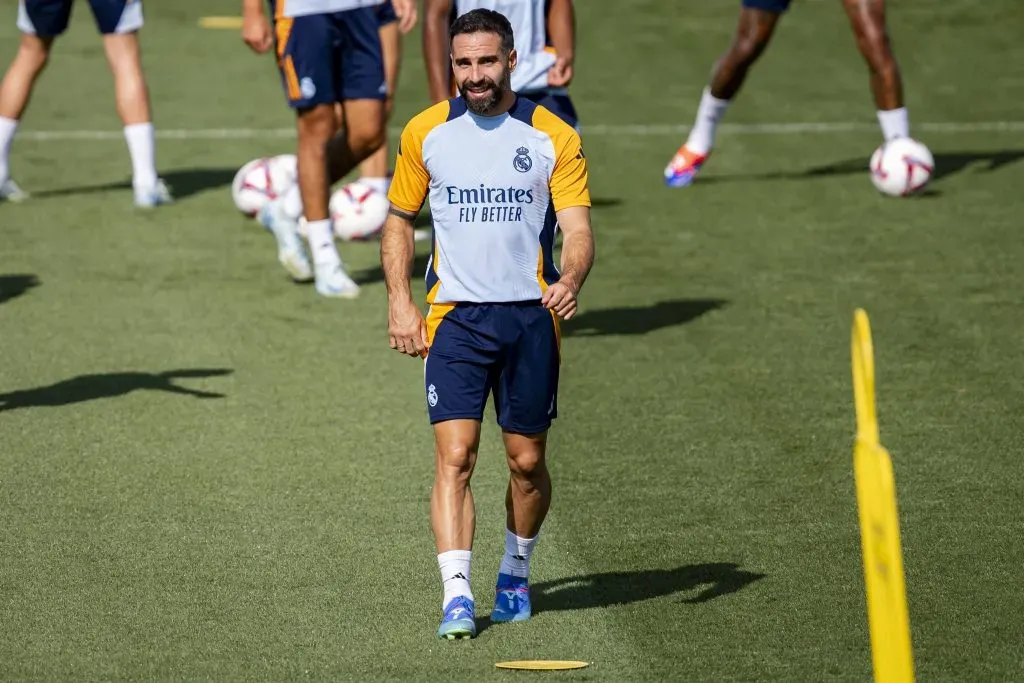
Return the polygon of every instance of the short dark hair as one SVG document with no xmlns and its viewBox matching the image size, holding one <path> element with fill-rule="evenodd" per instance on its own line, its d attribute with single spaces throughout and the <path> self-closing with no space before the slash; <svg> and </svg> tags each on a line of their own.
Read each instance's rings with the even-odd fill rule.
<svg viewBox="0 0 1024 683">
<path fill-rule="evenodd" d="M 449 37 L 450 44 L 456 35 L 482 32 L 495 33 L 500 37 L 502 49 L 507 53 L 514 49 L 514 38 L 512 26 L 507 18 L 502 14 L 493 10 L 480 8 L 472 10 L 458 17 L 451 25 Z"/>
</svg>

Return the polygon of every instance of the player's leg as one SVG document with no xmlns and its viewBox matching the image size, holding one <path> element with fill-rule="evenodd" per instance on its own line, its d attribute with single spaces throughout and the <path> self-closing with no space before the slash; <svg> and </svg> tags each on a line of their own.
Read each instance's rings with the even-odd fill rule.
<svg viewBox="0 0 1024 683">
<path fill-rule="evenodd" d="M 520 333 L 516 342 L 510 345 L 504 360 L 504 365 L 495 387 L 495 404 L 502 429 L 510 475 L 506 498 L 505 550 L 498 573 L 494 608 L 491 617 L 495 622 L 520 621 L 530 618 L 532 612 L 528 585 L 531 558 L 542 525 L 550 506 L 552 486 L 546 463 L 547 430 L 557 415 L 557 394 L 559 374 L 559 340 L 558 323 L 550 311 L 539 306 L 511 307 L 506 316 L 516 319 Z"/>
<path fill-rule="evenodd" d="M 379 24 L 379 35 L 383 57 L 387 94 L 384 106 L 384 115 L 385 123 L 390 120 L 398 78 L 402 54 L 402 41 L 397 19 L 392 3 L 388 0 L 377 8 Z M 361 163 L 359 167 L 360 181 L 368 185 L 378 192 L 386 195 L 389 188 L 389 149 L 386 138 L 381 146 Z"/>
<path fill-rule="evenodd" d="M 278 249 L 278 260 L 295 282 L 306 282 L 314 279 L 314 269 L 299 231 L 299 224 L 305 213 L 307 238 L 329 250 L 335 248 L 328 218 L 329 183 L 325 146 L 338 127 L 338 98 L 335 92 L 333 66 L 335 33 L 327 15 L 318 14 L 289 18 L 277 18 L 275 22 L 276 51 L 284 89 L 289 106 L 296 112 L 298 182 L 262 209 L 258 218 L 275 236 Z"/>
<path fill-rule="evenodd" d="M 472 637 L 475 633 L 475 605 L 470 583 L 473 538 L 475 533 L 475 506 L 470 482 L 477 458 L 480 434 L 480 421 L 472 419 L 452 419 L 434 423 L 435 449 L 435 473 L 430 502 L 431 524 L 435 540 L 444 594 L 442 599 L 443 619 L 438 631 L 439 637 L 449 638 Z"/>
<path fill-rule="evenodd" d="M 450 305 L 432 305 L 426 319 L 430 352 L 424 364 L 424 386 L 429 418 L 434 428 L 435 442 L 435 475 L 431 495 L 431 523 L 437 550 L 444 594 L 442 602 L 443 618 L 437 634 L 443 638 L 472 637 L 476 632 L 474 617 L 475 605 L 470 585 L 470 573 L 475 522 L 474 502 L 470 483 L 479 445 L 480 425 L 498 357 L 494 319 L 486 305 Z"/>
<path fill-rule="evenodd" d="M 694 125 L 686 141 L 679 149 L 664 171 L 666 185 L 672 187 L 681 187 L 690 185 L 711 152 L 717 127 L 732 99 L 740 89 L 750 68 L 766 48 L 782 13 L 788 8 L 791 0 L 743 0 L 743 6 L 732 43 L 713 68 L 709 84 L 704 89 Z"/>
<path fill-rule="evenodd" d="M 341 35 L 341 46 L 339 80 L 337 86 L 343 99 L 344 131 L 332 140 L 329 149 L 330 169 L 332 181 L 337 181 L 353 170 L 382 146 L 385 140 L 385 104 L 389 89 L 386 79 L 385 62 L 378 19 L 375 8 L 365 8 L 337 13 L 337 26 Z"/>
<path fill-rule="evenodd" d="M 869 68 L 871 86 L 877 110 L 877 115 L 885 140 L 909 136 L 909 123 L 907 110 L 904 105 L 902 81 L 898 65 L 893 53 L 886 26 L 884 0 L 844 0 L 844 6 L 855 34 L 858 48 Z"/>
<path fill-rule="evenodd" d="M 71 0 L 37 0 L 29 4 L 21 0 L 18 12 L 17 25 L 22 34 L 17 52 L 0 85 L 0 201 L 22 201 L 28 196 L 10 177 L 10 152 L 19 122 L 30 100 L 35 83 L 47 64 L 52 44 L 55 38 L 66 30 L 70 16 Z"/>
<path fill-rule="evenodd" d="M 138 33 L 144 23 L 141 0 L 90 0 L 97 26 L 102 34 L 107 61 L 114 79 L 116 108 L 124 126 L 124 133 L 129 151 L 133 170 L 133 186 L 136 205 L 147 208 L 170 203 L 172 198 L 164 182 L 158 177 L 155 159 L 155 135 L 152 120 L 148 86 L 143 72 Z"/>
</svg>

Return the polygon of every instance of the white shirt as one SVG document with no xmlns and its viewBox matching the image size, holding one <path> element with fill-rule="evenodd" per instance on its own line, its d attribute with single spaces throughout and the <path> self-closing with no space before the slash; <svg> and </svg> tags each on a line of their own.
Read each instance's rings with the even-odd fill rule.
<svg viewBox="0 0 1024 683">
<path fill-rule="evenodd" d="M 426 273 L 427 301 L 432 304 L 463 302 L 494 303 L 540 299 L 548 286 L 560 278 L 553 259 L 556 211 L 573 206 L 590 206 L 586 161 L 577 132 L 545 108 L 520 97 L 510 112 L 494 117 L 480 117 L 468 111 L 463 98 L 454 98 L 432 106 L 412 119 L 403 131 L 388 199 L 397 209 L 416 214 L 429 194 L 435 244 Z"/>
</svg>

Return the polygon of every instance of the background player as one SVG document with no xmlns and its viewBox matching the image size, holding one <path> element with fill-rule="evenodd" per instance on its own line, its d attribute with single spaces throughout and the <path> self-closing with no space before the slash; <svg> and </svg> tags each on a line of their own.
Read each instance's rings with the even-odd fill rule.
<svg viewBox="0 0 1024 683">
<path fill-rule="evenodd" d="M 782 13 L 788 9 L 792 0 L 744 0 L 733 43 L 713 68 L 710 84 L 704 90 L 693 129 L 664 171 L 665 183 L 672 188 L 690 185 L 711 152 L 717 126 L 744 81 L 748 71 L 767 46 Z M 878 118 L 885 140 L 909 136 L 908 114 L 904 106 L 901 76 L 890 43 L 885 21 L 885 0 L 842 0 L 855 34 L 858 48 L 868 65 Z"/>
<path fill-rule="evenodd" d="M 116 109 L 123 123 L 133 169 L 132 182 L 136 206 L 148 208 L 172 202 L 172 197 L 165 183 L 157 175 L 155 160 L 155 139 L 148 90 L 141 63 L 138 32 L 144 24 L 141 0 L 89 0 L 97 26 L 101 34 L 108 63 L 114 78 Z M 47 64 L 53 43 L 68 27 L 73 0 L 20 0 L 17 25 L 22 33 L 18 52 L 0 84 L 0 200 L 20 201 L 28 197 L 10 177 L 9 154 L 19 122 L 28 104 L 34 85 Z"/>
<path fill-rule="evenodd" d="M 378 2 L 368 6 L 366 0 L 280 0 L 273 5 L 275 20 L 273 38 L 260 0 L 243 0 L 243 40 L 257 52 L 266 52 L 274 43 L 289 106 L 296 110 L 298 175 L 297 185 L 262 209 L 259 219 L 277 238 L 279 260 L 295 281 L 315 280 L 316 291 L 323 296 L 353 298 L 359 295 L 359 286 L 346 274 L 335 244 L 329 213 L 329 188 L 380 147 L 385 138 L 384 103 L 387 92 L 379 31 Z M 312 266 L 299 235 L 299 220 L 305 220 L 305 230 L 312 255 Z M 339 102 L 342 106 L 341 127 L 335 107 Z"/>
<path fill-rule="evenodd" d="M 511 76 L 512 91 L 544 106 L 575 128 L 578 124 L 578 116 L 566 89 L 572 80 L 575 49 L 575 20 L 572 0 L 425 0 L 423 35 L 424 59 L 427 67 L 429 88 L 432 101 L 439 102 L 456 93 L 452 90 L 449 28 L 455 18 L 477 8 L 491 9 L 499 12 L 508 18 L 514 30 L 518 63 Z"/>
<path fill-rule="evenodd" d="M 488 394 L 493 393 L 510 472 L 506 501 L 506 543 L 496 585 L 492 621 L 521 621 L 531 616 L 528 582 L 530 558 L 551 500 L 551 484 L 545 460 L 547 430 L 555 417 L 560 357 L 557 316 L 569 320 L 577 310 L 576 297 L 593 264 L 594 252 L 586 160 L 577 133 L 553 113 L 512 92 L 510 77 L 516 66 L 512 27 L 502 14 L 480 8 L 459 17 L 450 28 L 455 80 L 461 96 L 436 104 L 412 119 L 403 131 L 390 195 L 392 208 L 382 236 L 381 257 L 389 299 L 390 347 L 413 356 L 429 356 L 424 369 L 426 400 L 435 438 L 435 476 L 431 498 L 431 518 L 444 590 L 439 638 L 458 638 L 475 636 L 475 606 L 469 580 L 475 523 L 474 501 L 470 486 Z M 429 192 L 435 242 L 426 277 L 430 310 L 425 321 L 411 295 L 409 284 L 413 259 L 413 222 Z M 555 219 L 564 232 L 561 274 L 553 264 Z"/>
</svg>

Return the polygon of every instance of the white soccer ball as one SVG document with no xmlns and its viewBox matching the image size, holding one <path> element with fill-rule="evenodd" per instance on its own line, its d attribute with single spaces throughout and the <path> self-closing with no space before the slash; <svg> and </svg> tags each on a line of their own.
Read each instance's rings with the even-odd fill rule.
<svg viewBox="0 0 1024 683">
<path fill-rule="evenodd" d="M 908 137 L 892 139 L 884 143 L 875 150 L 870 161 L 871 178 L 874 185 L 880 192 L 892 196 L 906 196 L 918 193 L 926 186 L 932 175 L 934 167 L 934 159 L 932 153 L 923 143 Z"/>
<path fill-rule="evenodd" d="M 354 181 L 339 188 L 332 193 L 329 206 L 334 233 L 340 239 L 346 241 L 367 240 L 381 231 L 388 214 L 390 204 L 386 196 L 369 186 L 358 181 Z"/>
<path fill-rule="evenodd" d="M 246 163 L 236 174 L 232 183 L 232 195 L 236 208 L 247 216 L 254 216 L 270 201 L 276 198 L 297 182 L 297 160 L 295 155 L 285 154 L 272 157 L 259 158 Z"/>
</svg>

